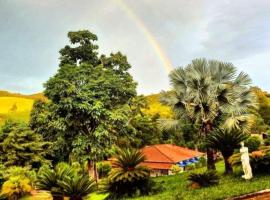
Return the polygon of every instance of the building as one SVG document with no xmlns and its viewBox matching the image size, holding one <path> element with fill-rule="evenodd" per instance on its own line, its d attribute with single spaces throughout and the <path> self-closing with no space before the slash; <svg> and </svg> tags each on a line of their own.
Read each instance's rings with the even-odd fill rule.
<svg viewBox="0 0 270 200">
<path fill-rule="evenodd" d="M 144 147 L 142 150 L 143 154 L 146 156 L 146 160 L 141 165 L 146 166 L 152 169 L 151 176 L 169 175 L 171 172 L 170 170 L 173 165 L 178 165 L 184 169 L 185 166 L 191 163 L 194 163 L 198 161 L 200 157 L 204 156 L 204 153 L 203 153 L 193 150 L 170 144 L 156 144 L 158 145 L 153 145 Z"/>
</svg>

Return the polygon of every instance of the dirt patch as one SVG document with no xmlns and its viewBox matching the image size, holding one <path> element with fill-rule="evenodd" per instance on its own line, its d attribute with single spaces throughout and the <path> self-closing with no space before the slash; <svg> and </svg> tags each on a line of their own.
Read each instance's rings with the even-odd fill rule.
<svg viewBox="0 0 270 200">
<path fill-rule="evenodd" d="M 229 199 L 227 200 L 270 200 L 270 189 L 266 189 L 268 190 L 263 190 L 255 193 L 247 194 L 242 196 Z"/>
</svg>

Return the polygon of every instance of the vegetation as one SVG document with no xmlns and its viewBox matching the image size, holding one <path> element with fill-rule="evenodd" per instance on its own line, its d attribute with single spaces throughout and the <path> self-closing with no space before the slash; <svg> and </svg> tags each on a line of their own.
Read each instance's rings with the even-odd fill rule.
<svg viewBox="0 0 270 200">
<path fill-rule="evenodd" d="M 206 187 L 214 185 L 217 185 L 219 181 L 219 177 L 216 172 L 217 171 L 205 171 L 207 172 L 199 173 L 193 173 L 189 174 L 188 179 L 188 180 L 192 182 L 191 188 L 192 187 L 198 187 L 198 188 L 202 187 Z"/>
<path fill-rule="evenodd" d="M 50 191 L 54 199 L 63 199 L 64 196 L 70 197 L 71 200 L 82 200 L 82 198 L 88 195 L 95 190 L 95 184 L 94 180 L 91 180 L 87 173 L 81 173 L 75 168 L 65 163 L 60 163 L 53 169 L 46 167 L 41 168 L 38 174 L 37 178 L 37 182 L 36 184 L 38 189 Z"/>
<path fill-rule="evenodd" d="M 113 161 L 113 167 L 107 179 L 104 184 L 104 191 L 110 193 L 108 198 L 113 199 L 117 199 L 129 196 L 135 196 L 139 191 L 139 194 L 144 194 L 148 193 L 149 188 L 150 170 L 145 167 L 140 165 L 145 159 L 145 157 L 140 151 L 132 149 L 124 149 L 122 150 L 118 149 L 115 155 L 115 161 Z"/>
<path fill-rule="evenodd" d="M 60 50 L 60 61 L 57 73 L 44 84 L 44 93 L 32 95 L 23 95 L 0 91 L 0 172 L 1 198 L 15 200 L 20 198 L 31 199 L 33 194 L 42 199 L 63 199 L 67 197 L 72 200 L 91 199 L 168 199 L 221 199 L 269 187 L 270 151 L 267 140 L 261 141 L 258 137 L 246 135 L 252 133 L 257 135 L 270 132 L 270 95 L 256 87 L 248 87 L 251 81 L 248 75 L 242 72 L 238 73 L 232 64 L 213 60 L 195 59 L 188 66 L 175 69 L 170 74 L 172 90 L 147 96 L 137 95 L 136 90 L 137 84 L 129 72 L 131 67 L 126 56 L 120 52 L 103 55 L 99 52 L 96 35 L 86 30 L 68 32 L 69 44 Z M 147 145 L 159 143 L 170 143 L 199 150 L 207 153 L 207 161 L 203 157 L 195 164 L 187 165 L 184 172 L 178 165 L 172 166 L 171 171 L 177 175 L 150 179 L 150 169 L 144 166 L 145 157 L 139 149 Z M 248 185 L 239 176 L 240 156 L 236 149 L 243 139 L 249 148 L 251 165 L 256 177 Z M 205 171 L 206 163 L 209 170 L 215 169 L 214 154 L 219 151 L 223 155 L 226 176 L 221 175 L 223 161 L 217 164 L 217 171 Z M 112 165 L 104 159 L 112 158 Z M 254 96 L 259 100 L 257 105 Z M 262 177 L 261 172 L 266 173 Z"/>
<path fill-rule="evenodd" d="M 220 151 L 223 157 L 225 166 L 225 174 L 233 173 L 233 169 L 231 165 L 228 160 L 233 154 L 235 149 L 240 147 L 240 142 L 244 141 L 248 136 L 244 133 L 240 131 L 230 131 L 222 129 L 218 129 L 213 132 L 213 133 L 206 136 L 206 141 L 205 139 L 206 146 L 207 146 Z"/>
<path fill-rule="evenodd" d="M 177 127 L 181 126 L 183 120 L 188 120 L 192 123 L 197 124 L 200 132 L 204 136 L 212 133 L 215 127 L 221 126 L 222 127 L 229 130 L 236 129 L 247 131 L 249 119 L 248 116 L 250 108 L 254 107 L 254 100 L 251 92 L 247 86 L 251 83 L 251 81 L 248 75 L 242 72 L 237 75 L 236 72 L 236 68 L 230 63 L 225 63 L 213 60 L 208 61 L 205 59 L 195 59 L 185 68 L 181 67 L 174 70 L 170 73 L 170 80 L 173 87 L 173 91 L 163 93 L 162 102 L 167 105 L 171 106 L 175 114 L 175 120 L 165 120 L 161 121 L 163 127 Z M 214 160 L 214 150 L 207 147 L 208 169 L 215 169 Z"/>
<path fill-rule="evenodd" d="M 262 142 L 260 138 L 257 136 L 252 136 L 248 137 L 245 141 L 245 146 L 247 146 L 248 147 L 250 152 L 252 152 L 258 150 Z"/>
<path fill-rule="evenodd" d="M 48 150 L 44 150 L 47 148 L 48 144 L 47 142 L 44 142 L 42 136 L 32 131 L 26 124 L 17 122 L 7 121 L 0 130 L 0 152 L 1 154 L 0 159 L 1 163 L 7 166 L 11 166 L 15 165 L 20 166 L 31 166 L 37 168 L 43 163 L 48 163 L 45 157 L 49 152 Z"/>
</svg>

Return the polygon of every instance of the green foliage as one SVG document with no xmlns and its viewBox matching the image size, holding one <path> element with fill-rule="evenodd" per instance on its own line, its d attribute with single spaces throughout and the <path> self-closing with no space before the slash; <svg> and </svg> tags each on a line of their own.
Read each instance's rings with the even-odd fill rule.
<svg viewBox="0 0 270 200">
<path fill-rule="evenodd" d="M 86 30 L 69 33 L 68 34 L 71 45 L 66 46 L 60 50 L 61 57 L 58 72 L 45 83 L 45 89 L 44 94 L 49 100 L 48 105 L 39 105 L 35 104 L 34 111 L 32 112 L 31 127 L 40 133 L 46 135 L 49 140 L 59 142 L 61 147 L 64 147 L 65 154 L 64 161 L 69 157 L 78 159 L 81 163 L 87 160 L 97 161 L 102 159 L 107 153 L 110 148 L 115 142 L 119 135 L 128 134 L 128 115 L 131 111 L 128 105 L 132 98 L 136 96 L 136 84 L 128 71 L 131 67 L 126 57 L 119 52 L 108 56 L 103 55 L 99 56 L 98 47 L 94 42 L 97 40 L 97 36 Z M 58 151 L 57 155 L 62 155 Z M 42 133 L 41 130 L 46 131 Z"/>
<path fill-rule="evenodd" d="M 265 143 L 263 144 L 269 146 L 270 144 L 270 137 L 267 138 L 263 140 L 265 141 L 262 141 Z"/>
<path fill-rule="evenodd" d="M 52 169 L 48 166 L 44 166 L 40 169 L 38 173 L 36 185 L 38 189 L 50 191 L 52 195 L 56 197 L 67 196 L 74 200 L 79 200 L 83 197 L 94 191 L 95 187 L 95 183 L 88 175 L 84 173 L 79 173 L 83 170 L 78 170 L 77 167 L 69 165 L 66 163 L 58 163 L 54 169 Z"/>
<path fill-rule="evenodd" d="M 70 200 L 81 200 L 86 196 L 93 192 L 96 188 L 95 181 L 91 179 L 85 174 L 82 175 L 76 174 L 73 176 L 66 176 L 62 179 L 64 180 L 59 180 L 58 183 L 59 187 L 62 189 L 65 196 L 70 197 Z"/>
<path fill-rule="evenodd" d="M 42 163 L 46 163 L 50 162 L 46 160 L 45 157 L 49 152 L 47 149 L 48 143 L 43 141 L 42 136 L 32 131 L 26 124 L 17 122 L 7 121 L 1 129 L 0 132 L 0 150 L 1 154 L 0 158 L 2 163 L 6 166 L 11 166 L 15 165 L 20 166 L 31 166 L 35 168 L 39 167 Z"/>
<path fill-rule="evenodd" d="M 123 150 L 118 149 L 115 155 L 115 159 L 116 159 L 113 163 L 113 167 L 109 174 L 108 179 L 104 183 L 104 191 L 110 193 L 109 198 L 118 199 L 127 196 L 131 196 L 140 194 L 144 194 L 148 193 L 152 185 L 149 181 L 150 175 L 150 170 L 147 168 L 139 165 L 145 160 L 145 156 L 138 150 L 130 149 L 121 149 Z"/>
<path fill-rule="evenodd" d="M 207 172 L 199 173 L 193 173 L 189 174 L 188 179 L 190 181 L 197 184 L 201 187 L 208 187 L 213 185 L 217 185 L 219 182 L 219 176 L 218 176 L 216 171 L 205 171 Z"/>
<path fill-rule="evenodd" d="M 98 164 L 97 162 L 97 166 L 98 174 L 99 178 L 103 178 L 108 176 L 108 175 L 111 170 L 111 165 L 108 163 L 103 162 L 99 162 Z"/>
<path fill-rule="evenodd" d="M 240 147 L 240 142 L 241 142 L 248 138 L 247 134 L 243 133 L 242 132 L 237 130 L 233 131 L 230 131 L 222 129 L 217 129 L 211 134 L 207 135 L 205 140 L 206 146 L 220 151 L 224 159 L 225 167 L 225 173 L 232 173 L 233 169 L 228 161 L 229 157 L 233 155 L 235 149 Z"/>
<path fill-rule="evenodd" d="M 268 146 L 267 146 L 258 151 L 253 151 L 253 152 L 249 154 L 250 160 L 250 164 L 252 168 L 253 173 L 256 174 L 269 173 L 270 171 L 270 147 Z M 229 161 L 233 166 L 237 167 L 241 166 L 241 154 L 239 153 L 235 153 L 234 155 L 230 157 Z"/>
<path fill-rule="evenodd" d="M 249 148 L 249 152 L 252 152 L 258 150 L 261 144 L 261 139 L 257 136 L 250 136 L 250 137 L 246 139 L 244 143 L 245 143 L 245 146 Z"/>
<path fill-rule="evenodd" d="M 170 169 L 170 170 L 172 173 L 173 174 L 177 174 L 183 171 L 183 169 L 178 165 L 173 165 Z"/>
<path fill-rule="evenodd" d="M 1 192 L 1 196 L 7 197 L 9 199 L 14 200 L 18 199 L 23 196 L 29 194 L 32 189 L 34 186 L 34 182 L 36 177 L 36 173 L 28 167 L 22 167 L 14 166 L 4 170 L 3 177 L 2 177 L 5 181 L 3 184 Z"/>
<path fill-rule="evenodd" d="M 180 128 L 182 120 L 189 120 L 189 122 L 196 125 L 199 130 L 198 133 L 209 134 L 213 131 L 213 128 L 219 126 L 230 131 L 236 129 L 248 132 L 250 127 L 250 109 L 255 107 L 254 97 L 251 91 L 248 87 L 251 81 L 248 75 L 242 72 L 237 75 L 237 69 L 230 63 L 219 62 L 215 60 L 196 59 L 192 61 L 193 62 L 185 67 L 180 67 L 174 70 L 170 74 L 170 80 L 174 90 L 167 92 L 163 92 L 161 102 L 171 107 L 175 115 L 175 120 L 161 120 L 161 128 L 165 129 Z M 213 152 L 208 148 L 208 169 L 215 169 L 214 162 Z"/>
</svg>

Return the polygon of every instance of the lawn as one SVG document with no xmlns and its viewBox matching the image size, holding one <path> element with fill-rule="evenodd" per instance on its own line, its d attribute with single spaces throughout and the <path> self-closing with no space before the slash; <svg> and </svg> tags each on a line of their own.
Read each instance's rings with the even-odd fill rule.
<svg viewBox="0 0 270 200">
<path fill-rule="evenodd" d="M 164 190 L 158 194 L 150 196 L 146 196 L 142 197 L 132 198 L 132 200 L 158 200 L 156 199 L 169 200 L 212 200 L 225 199 L 230 197 L 239 196 L 243 194 L 249 193 L 265 189 L 270 188 L 270 175 L 259 176 L 255 176 L 255 178 L 250 181 L 246 181 L 241 179 L 240 175 L 228 176 L 222 176 L 219 185 L 207 188 L 199 189 L 190 189 L 188 186 L 188 181 L 186 181 L 187 177 L 187 173 L 181 173 L 183 174 L 172 176 L 157 177 L 159 178 L 154 179 L 159 182 L 164 186 Z M 217 170 L 221 176 L 224 170 L 222 161 L 217 164 Z"/>
<path fill-rule="evenodd" d="M 236 175 L 228 176 L 222 176 L 219 185 L 201 189 L 190 189 L 188 186 L 187 175 L 189 174 L 185 172 L 178 175 L 158 177 L 153 179 L 163 185 L 164 190 L 159 193 L 155 195 L 145 196 L 128 199 L 131 200 L 207 200 L 219 200 L 241 195 L 265 189 L 270 188 L 270 175 L 266 175 L 256 176 L 250 181 L 246 181 L 242 179 L 240 174 Z M 35 198 L 27 197 L 29 198 L 24 198 L 21 200 L 50 200 L 49 196 L 39 194 Z M 86 200 L 103 200 L 106 196 L 94 193 Z M 223 162 L 219 162 L 217 165 L 217 169 L 220 175 L 224 172 Z"/>
</svg>

